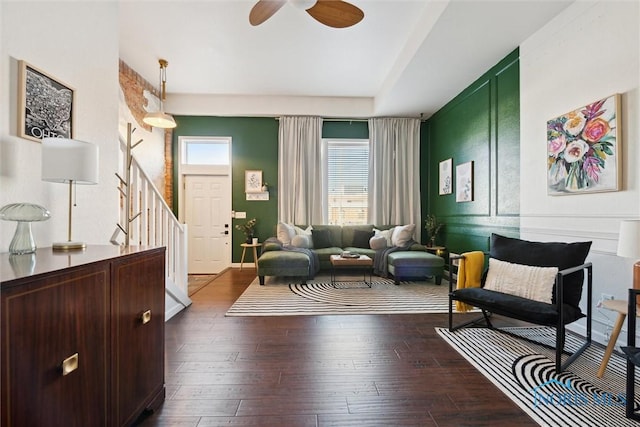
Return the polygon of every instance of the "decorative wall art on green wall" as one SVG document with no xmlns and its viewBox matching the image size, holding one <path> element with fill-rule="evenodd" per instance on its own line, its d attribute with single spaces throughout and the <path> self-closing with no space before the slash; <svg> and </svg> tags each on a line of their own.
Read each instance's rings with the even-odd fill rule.
<svg viewBox="0 0 640 427">
<path fill-rule="evenodd" d="M 620 96 L 615 94 L 547 121 L 547 137 L 548 159 L 547 170 L 548 194 L 557 195 L 576 194 L 594 192 L 615 191 L 619 189 L 620 174 L 619 159 L 619 138 L 617 134 Z"/>
<path fill-rule="evenodd" d="M 469 202 L 473 201 L 473 160 L 456 166 L 456 202 Z"/>
<path fill-rule="evenodd" d="M 516 49 L 484 74 L 423 123 L 421 129 L 421 176 L 422 216 L 435 215 L 445 226 L 439 237 L 439 244 L 446 246 L 448 251 L 458 253 L 474 250 L 488 251 L 490 236 L 493 232 L 512 237 L 519 237 L 520 191 L 520 103 L 519 80 L 519 51 Z M 455 172 L 452 176 L 452 193 L 441 195 L 440 174 L 440 164 L 452 158 L 457 165 L 473 161 L 473 201 L 462 203 L 456 202 L 457 186 Z"/>
<path fill-rule="evenodd" d="M 439 165 L 439 195 L 446 195 L 452 193 L 452 159 L 450 158 L 440 162 Z"/>
</svg>

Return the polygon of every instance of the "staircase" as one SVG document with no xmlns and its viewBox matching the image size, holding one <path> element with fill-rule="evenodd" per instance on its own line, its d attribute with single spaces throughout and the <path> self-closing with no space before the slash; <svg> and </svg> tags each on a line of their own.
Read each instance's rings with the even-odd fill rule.
<svg viewBox="0 0 640 427">
<path fill-rule="evenodd" d="M 165 270 L 166 274 L 165 297 L 165 322 L 192 303 L 188 295 L 187 242 L 187 225 L 179 222 L 158 190 L 131 153 L 132 148 L 130 134 L 128 142 L 121 141 L 120 147 L 123 156 L 124 178 L 117 174 L 121 182 L 120 188 L 120 219 L 118 227 L 112 238 L 112 243 L 119 244 L 116 239 L 120 231 L 124 232 L 125 240 L 124 244 L 148 246 L 166 246 Z M 127 171 L 126 164 L 130 164 Z"/>
</svg>

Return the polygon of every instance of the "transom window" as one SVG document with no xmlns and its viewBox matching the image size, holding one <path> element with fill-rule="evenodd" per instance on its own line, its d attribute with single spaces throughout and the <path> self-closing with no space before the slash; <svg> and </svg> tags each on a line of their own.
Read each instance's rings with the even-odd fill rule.
<svg viewBox="0 0 640 427">
<path fill-rule="evenodd" d="M 343 225 L 352 224 L 367 224 L 369 150 L 369 140 L 348 140 L 324 139 L 323 144 L 323 152 L 325 161 L 325 219 L 327 224 Z"/>
<path fill-rule="evenodd" d="M 183 149 L 182 163 L 189 165 L 230 165 L 230 143 L 229 138 L 222 138 L 208 137 L 204 138 L 183 139 L 182 143 Z"/>
</svg>

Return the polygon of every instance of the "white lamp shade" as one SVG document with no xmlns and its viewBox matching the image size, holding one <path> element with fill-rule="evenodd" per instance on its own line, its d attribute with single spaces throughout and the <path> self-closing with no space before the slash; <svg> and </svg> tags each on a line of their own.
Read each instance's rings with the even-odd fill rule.
<svg viewBox="0 0 640 427">
<path fill-rule="evenodd" d="M 640 259 L 640 220 L 626 220 L 621 221 L 619 235 L 617 254 L 618 256 L 637 259 Z"/>
<path fill-rule="evenodd" d="M 173 117 L 170 115 L 161 111 L 157 112 L 147 113 L 143 119 L 143 122 L 151 126 L 161 128 L 175 128 L 177 125 Z"/>
<path fill-rule="evenodd" d="M 71 139 L 59 138 L 42 138 L 42 180 L 51 182 L 66 183 L 72 181 L 79 184 L 96 184 L 98 181 L 98 171 L 99 157 L 97 145 L 90 143 Z"/>
</svg>

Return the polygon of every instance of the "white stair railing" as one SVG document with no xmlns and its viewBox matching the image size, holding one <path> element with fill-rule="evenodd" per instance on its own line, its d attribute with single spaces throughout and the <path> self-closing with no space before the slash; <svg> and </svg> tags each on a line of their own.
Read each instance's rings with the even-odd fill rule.
<svg viewBox="0 0 640 427">
<path fill-rule="evenodd" d="M 165 266 L 166 276 L 166 306 L 165 321 L 191 304 L 188 292 L 187 225 L 179 222 L 152 181 L 139 164 L 131 152 L 130 135 L 128 142 L 121 141 L 121 151 L 123 155 L 124 178 L 117 174 L 120 181 L 120 221 L 112 242 L 116 243 L 116 236 L 120 230 L 125 234 L 125 244 L 148 246 L 166 246 Z"/>
</svg>

